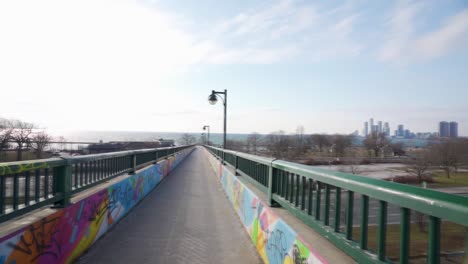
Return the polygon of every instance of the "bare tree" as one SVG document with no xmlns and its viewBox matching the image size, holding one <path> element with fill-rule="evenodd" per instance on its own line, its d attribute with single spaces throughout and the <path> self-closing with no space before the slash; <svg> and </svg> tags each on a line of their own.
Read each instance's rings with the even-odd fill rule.
<svg viewBox="0 0 468 264">
<path fill-rule="evenodd" d="M 333 146 L 336 156 L 340 157 L 344 156 L 345 152 L 352 144 L 352 136 L 348 135 L 335 135 L 333 138 Z"/>
<path fill-rule="evenodd" d="M 426 149 L 417 153 L 414 153 L 411 158 L 407 162 L 408 165 L 407 170 L 408 173 L 418 178 L 419 183 L 421 183 L 423 178 L 426 174 L 428 170 L 431 163 L 429 154 Z"/>
<path fill-rule="evenodd" d="M 400 157 L 405 155 L 406 153 L 404 149 L 404 144 L 401 142 L 398 142 L 390 144 L 391 151 L 393 152 L 393 155 L 398 156 Z"/>
<path fill-rule="evenodd" d="M 304 134 L 305 130 L 303 126 L 301 125 L 299 125 L 296 129 L 296 140 L 302 142 L 304 142 Z"/>
<path fill-rule="evenodd" d="M 180 140 L 181 144 L 186 145 L 190 145 L 195 143 L 196 142 L 196 138 L 192 135 L 188 133 L 184 133 L 181 137 Z"/>
<path fill-rule="evenodd" d="M 40 159 L 43 157 L 43 153 L 45 148 L 49 145 L 52 138 L 48 134 L 43 131 L 41 132 L 39 132 L 32 136 L 31 141 L 31 147 L 35 150 L 37 158 Z"/>
<path fill-rule="evenodd" d="M 248 152 L 250 152 L 256 155 L 257 154 L 259 143 L 260 145 L 261 136 L 259 133 L 255 132 L 252 132 L 247 138 L 247 148 Z"/>
<path fill-rule="evenodd" d="M 374 155 L 374 156 L 378 156 L 381 151 L 387 146 L 391 143 L 390 142 L 387 138 L 385 134 L 386 133 L 379 133 L 373 132 L 366 137 L 364 141 L 364 146 L 368 149 L 373 151 Z"/>
<path fill-rule="evenodd" d="M 35 127 L 34 124 L 26 122 L 19 120 L 13 120 L 12 119 L 11 124 L 13 130 L 12 133 L 11 138 L 17 145 L 17 161 L 21 161 L 23 157 L 22 155 L 23 153 L 24 148 L 28 148 L 30 145 L 31 139 L 30 137 Z"/>
<path fill-rule="evenodd" d="M 447 139 L 449 140 L 444 140 L 439 143 L 433 144 L 430 149 L 434 163 L 439 165 L 441 169 L 445 171 L 447 178 L 450 178 L 452 172 L 457 170 L 458 164 L 461 160 L 465 151 L 463 140 L 451 139 Z"/>
<path fill-rule="evenodd" d="M 291 142 L 290 138 L 286 135 L 284 131 L 278 131 L 270 134 L 266 137 L 266 145 L 272 156 L 276 158 L 285 158 L 289 157 L 289 150 L 291 146 Z"/>
<path fill-rule="evenodd" d="M 244 146 L 245 148 L 245 143 L 243 141 L 237 140 L 227 139 L 226 144 L 226 149 L 234 150 L 237 151 L 241 151 L 241 152 L 245 151 Z"/>
<path fill-rule="evenodd" d="M 306 152 L 308 148 L 307 146 L 307 142 L 304 135 L 304 127 L 301 125 L 297 127 L 295 136 L 293 137 L 291 153 L 292 158 L 296 158 L 301 155 L 302 155 Z"/>
<path fill-rule="evenodd" d="M 0 151 L 8 147 L 9 144 L 8 144 L 11 139 L 11 136 L 13 129 L 11 126 L 11 122 L 9 120 L 5 119 L 0 119 Z"/>
<path fill-rule="evenodd" d="M 327 147 L 331 146 L 330 136 L 323 134 L 314 134 L 312 135 L 311 136 L 311 143 L 317 147 L 321 153 L 325 147 Z"/>
<path fill-rule="evenodd" d="M 13 130 L 11 126 L 10 120 L 6 119 L 0 119 L 0 156 L 1 154 L 0 159 L 2 159 L 3 153 L 3 151 L 9 148 L 10 146 L 9 142 L 11 139 L 12 132 Z"/>
</svg>

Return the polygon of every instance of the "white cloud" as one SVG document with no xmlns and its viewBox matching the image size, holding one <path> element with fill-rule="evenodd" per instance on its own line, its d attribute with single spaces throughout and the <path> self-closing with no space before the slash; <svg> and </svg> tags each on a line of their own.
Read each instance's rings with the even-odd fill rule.
<svg viewBox="0 0 468 264">
<path fill-rule="evenodd" d="M 417 61 L 424 61 L 440 57 L 468 44 L 468 10 L 463 10 L 447 19 L 442 25 L 425 33 L 419 33 L 417 29 L 417 24 L 422 24 L 421 19 L 421 15 L 428 7 L 424 2 L 400 2 L 394 10 L 387 26 L 389 30 L 384 44 L 379 51 L 378 57 L 381 61 L 402 64 L 406 64 Z"/>
<path fill-rule="evenodd" d="M 468 44 L 468 8 L 449 18 L 441 28 L 428 33 L 421 36 L 414 41 L 414 50 L 420 58 L 430 59 L 439 57 L 456 49 L 462 47 L 466 47 Z"/>
<path fill-rule="evenodd" d="M 301 55 L 307 55 L 305 59 L 317 59 L 338 56 L 354 56 L 360 53 L 361 47 L 351 38 L 359 15 L 339 12 L 328 12 L 310 4 L 306 4 L 291 0 L 281 0 L 271 4 L 251 9 L 220 22 L 215 29 L 205 36 L 205 41 L 211 43 L 213 48 L 210 53 L 208 61 L 212 63 L 228 64 L 233 63 L 257 64 L 278 62 L 296 58 Z"/>
</svg>

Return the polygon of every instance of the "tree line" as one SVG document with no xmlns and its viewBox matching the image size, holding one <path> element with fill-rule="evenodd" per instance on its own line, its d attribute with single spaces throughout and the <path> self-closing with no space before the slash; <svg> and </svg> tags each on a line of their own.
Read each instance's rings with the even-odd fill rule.
<svg viewBox="0 0 468 264">
<path fill-rule="evenodd" d="M 10 119 L 0 118 L 0 154 L 4 154 L 5 151 L 12 148 L 12 142 L 17 146 L 15 147 L 16 153 L 16 160 L 19 161 L 23 160 L 23 151 L 33 149 L 37 158 L 43 158 L 46 147 L 50 144 L 52 137 L 43 130 L 39 130 L 35 124 L 15 119 Z"/>
</svg>

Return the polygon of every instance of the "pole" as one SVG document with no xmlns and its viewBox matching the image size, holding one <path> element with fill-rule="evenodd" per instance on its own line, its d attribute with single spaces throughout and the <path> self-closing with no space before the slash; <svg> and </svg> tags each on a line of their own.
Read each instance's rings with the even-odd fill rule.
<svg viewBox="0 0 468 264">
<path fill-rule="evenodd" d="M 224 127 L 223 144 L 223 149 L 226 149 L 226 128 L 227 128 L 226 124 L 227 104 L 227 91 L 225 88 L 224 93 L 225 98 L 224 103 Z"/>
<path fill-rule="evenodd" d="M 208 140 L 207 145 L 210 145 L 210 126 L 207 126 L 208 130 Z"/>
</svg>

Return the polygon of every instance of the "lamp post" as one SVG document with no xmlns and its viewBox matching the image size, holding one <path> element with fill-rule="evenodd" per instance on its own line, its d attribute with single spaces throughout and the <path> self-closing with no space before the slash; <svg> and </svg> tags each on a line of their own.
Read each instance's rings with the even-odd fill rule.
<svg viewBox="0 0 468 264">
<path fill-rule="evenodd" d="M 227 99 L 227 91 L 225 88 L 224 92 L 221 92 L 213 90 L 212 91 L 208 98 L 209 103 L 212 105 L 216 104 L 218 100 L 218 96 L 222 101 L 224 106 L 224 125 L 223 144 L 223 149 L 226 149 L 226 119 Z M 224 99 L 222 96 L 220 95 L 224 95 Z"/>
<path fill-rule="evenodd" d="M 205 133 L 201 133 L 201 139 L 202 143 L 206 143 Z"/>
<path fill-rule="evenodd" d="M 203 130 L 207 130 L 207 145 L 210 145 L 210 127 L 209 125 L 205 125 L 204 127 L 203 125 Z"/>
</svg>

